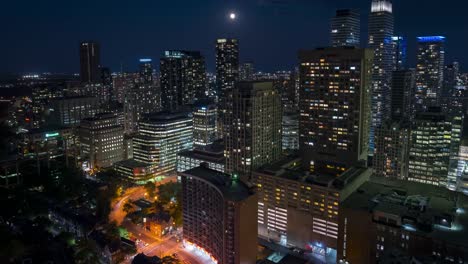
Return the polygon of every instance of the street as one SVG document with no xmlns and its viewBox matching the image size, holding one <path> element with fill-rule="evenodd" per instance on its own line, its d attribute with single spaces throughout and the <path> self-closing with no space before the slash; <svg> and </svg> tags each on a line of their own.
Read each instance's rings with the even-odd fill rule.
<svg viewBox="0 0 468 264">
<path fill-rule="evenodd" d="M 123 205 L 130 200 L 135 201 L 142 198 L 145 198 L 145 188 L 142 186 L 138 186 L 127 189 L 121 197 L 112 202 L 111 207 L 112 209 L 109 215 L 109 220 L 114 221 L 120 226 L 124 227 L 129 233 L 133 237 L 139 240 L 137 244 L 137 253 L 143 253 L 148 256 L 155 256 L 162 257 L 175 254 L 180 261 L 187 264 L 200 264 L 209 263 L 209 259 L 199 254 L 194 254 L 195 251 L 190 251 L 184 248 L 182 241 L 176 241 L 178 240 L 175 234 L 169 235 L 159 238 L 147 230 L 125 218 L 126 214 L 123 210 Z M 158 185 L 177 180 L 176 176 L 170 176 L 172 177 L 167 177 L 160 182 L 158 182 Z M 122 263 L 131 263 L 131 259 L 128 259 Z"/>
</svg>

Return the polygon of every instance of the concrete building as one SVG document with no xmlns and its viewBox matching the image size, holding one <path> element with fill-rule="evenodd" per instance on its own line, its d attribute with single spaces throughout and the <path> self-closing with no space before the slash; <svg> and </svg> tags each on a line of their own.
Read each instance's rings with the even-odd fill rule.
<svg viewBox="0 0 468 264">
<path fill-rule="evenodd" d="M 427 184 L 448 187 L 448 170 L 450 157 L 452 138 L 452 123 L 450 119 L 438 109 L 429 109 L 429 111 L 417 114 L 411 132 L 410 141 L 409 164 L 408 180 Z"/>
<path fill-rule="evenodd" d="M 162 109 L 168 111 L 178 111 L 182 110 L 184 106 L 194 103 L 196 99 L 206 98 L 207 89 L 205 60 L 199 51 L 191 51 L 169 50 L 171 51 L 166 51 L 160 61 L 160 68 L 161 74 L 160 78 L 161 88 L 161 97 Z"/>
<path fill-rule="evenodd" d="M 253 81 L 255 71 L 254 64 L 254 63 L 250 61 L 251 62 L 245 62 L 240 65 L 239 72 L 239 81 Z"/>
<path fill-rule="evenodd" d="M 299 51 L 301 89 L 299 110 L 300 109 L 299 129 L 300 143 L 299 149 L 304 159 L 304 166 L 308 167 L 310 171 L 338 175 L 360 162 L 367 160 L 369 145 L 370 103 L 372 51 L 367 49 L 359 49 L 352 47 L 343 47 L 339 48 L 320 48 L 315 50 Z"/>
<path fill-rule="evenodd" d="M 375 144 L 372 167 L 375 176 L 396 179 L 406 179 L 408 175 L 409 149 L 410 133 L 410 126 L 402 122 L 394 122 L 392 123 L 388 122 L 375 130 Z"/>
<path fill-rule="evenodd" d="M 360 47 L 360 38 L 361 34 L 360 27 L 360 15 L 357 10 L 347 9 L 341 9 L 336 11 L 336 15 L 331 20 L 331 46 L 336 47 L 351 46 Z"/>
<path fill-rule="evenodd" d="M 80 76 L 81 82 L 86 83 L 97 83 L 101 81 L 100 66 L 100 47 L 98 43 L 94 42 L 82 42 L 79 49 L 80 63 Z"/>
<path fill-rule="evenodd" d="M 155 178 L 150 165 L 146 163 L 140 162 L 133 159 L 126 159 L 128 160 L 119 161 L 114 164 L 114 168 L 120 177 L 121 177 L 125 180 L 135 184 L 143 185 L 149 181 L 153 181 Z"/>
<path fill-rule="evenodd" d="M 289 113 L 284 112 L 283 114 L 282 123 L 282 149 L 287 151 L 290 150 L 299 150 L 299 115 L 296 113 L 291 112 Z"/>
<path fill-rule="evenodd" d="M 217 107 L 215 103 L 211 101 L 206 100 L 202 100 L 197 102 L 194 106 L 193 115 L 193 127 L 194 147 L 201 147 L 206 146 L 213 143 L 217 138 L 217 120 L 218 118 Z"/>
<path fill-rule="evenodd" d="M 88 163 L 88 168 L 92 170 L 102 168 L 110 167 L 116 162 L 124 159 L 124 127 L 119 123 L 117 114 L 105 113 L 94 116 L 96 117 L 83 119 L 78 130 L 78 134 L 80 145 L 81 155 Z"/>
<path fill-rule="evenodd" d="M 430 186 L 421 183 L 402 181 L 393 181 L 383 178 L 376 178 L 364 184 L 342 202 L 339 211 L 338 263 L 358 263 L 362 264 L 379 263 L 397 263 L 397 262 L 379 262 L 388 259 L 388 253 L 397 250 L 412 258 L 414 262 L 403 262 L 404 258 L 398 259 L 398 263 L 467 263 L 468 253 L 467 229 L 468 221 L 468 198 L 460 193 L 450 191 L 442 187 Z"/>
<path fill-rule="evenodd" d="M 320 174 L 312 174 L 302 169 L 299 158 L 289 157 L 272 165 L 263 167 L 253 173 L 252 182 L 258 187 L 258 227 L 259 237 L 278 243 L 284 246 L 292 246 L 308 250 L 323 263 L 336 263 L 336 256 L 338 229 L 338 211 L 341 203 L 364 182 L 371 176 L 371 170 L 363 168 L 350 168 L 338 177 Z"/>
<path fill-rule="evenodd" d="M 409 121 L 414 118 L 414 97 L 413 99 L 415 88 L 415 70 L 397 70 L 392 73 L 392 88 L 391 111 L 391 116 L 394 121 L 400 120 Z"/>
<path fill-rule="evenodd" d="M 59 126 L 78 126 L 81 120 L 85 118 L 92 117 L 100 112 L 100 104 L 98 98 L 94 97 L 76 96 L 78 97 L 72 97 L 56 98 L 51 101 L 50 112 L 48 119 L 50 125 Z"/>
<path fill-rule="evenodd" d="M 265 164 L 272 163 L 279 159 L 282 151 L 281 144 L 281 122 L 282 116 L 280 95 L 273 87 L 271 82 L 262 82 L 240 82 L 236 86 L 229 94 L 224 119 L 225 137 L 224 135 L 225 142 L 226 172 L 232 174 L 239 174 L 245 179 L 249 178 L 252 171 Z"/>
<path fill-rule="evenodd" d="M 431 106 L 437 106 L 440 102 L 442 94 L 443 78 L 445 58 L 445 37 L 441 36 L 425 36 L 417 38 L 418 44 L 416 75 L 416 91 L 415 95 L 416 99 L 416 110 L 421 111 L 428 109 Z"/>
<path fill-rule="evenodd" d="M 393 36 L 391 39 L 394 51 L 393 56 L 393 61 L 394 71 L 398 71 L 406 69 L 407 59 L 407 41 L 406 37 L 400 36 Z"/>
<path fill-rule="evenodd" d="M 186 248 L 196 250 L 210 257 L 214 263 L 223 264 L 232 264 L 255 263 L 257 252 L 257 226 L 255 222 L 257 215 L 257 196 L 254 190 L 238 179 L 214 170 L 209 169 L 204 165 L 178 174 L 182 177 L 183 236 Z"/>
<path fill-rule="evenodd" d="M 193 130 L 192 117 L 183 112 L 173 113 L 160 112 L 160 113 L 149 115 L 139 122 L 139 132 L 133 139 L 133 159 L 149 165 L 154 176 L 164 175 L 176 171 L 176 159 L 178 153 L 187 150 L 193 149 Z"/>
<path fill-rule="evenodd" d="M 219 141 L 212 144 L 202 147 L 198 147 L 193 150 L 182 151 L 177 154 L 177 172 L 182 172 L 199 166 L 203 163 L 207 163 L 209 168 L 216 171 L 225 172 L 224 143 Z"/>
</svg>

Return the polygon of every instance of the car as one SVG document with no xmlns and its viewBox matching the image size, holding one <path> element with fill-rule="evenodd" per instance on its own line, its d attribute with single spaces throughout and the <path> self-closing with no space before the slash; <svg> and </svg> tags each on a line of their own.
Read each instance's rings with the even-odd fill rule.
<svg viewBox="0 0 468 264">
<path fill-rule="evenodd" d="M 150 243 L 147 243 L 143 244 L 147 247 L 149 244 Z"/>
</svg>

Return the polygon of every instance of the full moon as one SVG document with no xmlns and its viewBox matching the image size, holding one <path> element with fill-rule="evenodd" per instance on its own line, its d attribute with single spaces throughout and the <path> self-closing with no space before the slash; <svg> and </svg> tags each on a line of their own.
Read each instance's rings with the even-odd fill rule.
<svg viewBox="0 0 468 264">
<path fill-rule="evenodd" d="M 235 20 L 236 18 L 236 14 L 232 12 L 232 13 L 229 14 L 229 18 L 232 20 Z"/>
</svg>

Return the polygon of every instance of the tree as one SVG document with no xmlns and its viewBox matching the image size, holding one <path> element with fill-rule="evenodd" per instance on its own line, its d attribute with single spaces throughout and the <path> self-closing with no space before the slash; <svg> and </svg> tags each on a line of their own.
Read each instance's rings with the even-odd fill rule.
<svg viewBox="0 0 468 264">
<path fill-rule="evenodd" d="M 166 256 L 162 258 L 162 264 L 182 264 L 182 262 L 173 256 Z"/>
<path fill-rule="evenodd" d="M 162 204 L 168 204 L 173 198 L 177 198 L 179 196 L 181 189 L 181 184 L 179 183 L 174 182 L 170 182 L 163 185 L 158 186 L 158 201 L 159 199 Z"/>
<path fill-rule="evenodd" d="M 155 195 L 156 187 L 154 183 L 149 181 L 144 185 L 144 187 L 146 191 L 149 196 L 150 197 L 154 197 Z"/>
<path fill-rule="evenodd" d="M 100 251 L 97 245 L 93 240 L 89 239 L 81 239 L 76 245 L 74 252 L 74 257 L 75 263 L 79 264 L 84 263 L 82 264 L 89 263 L 102 263 L 102 261 L 99 253 Z"/>
</svg>

